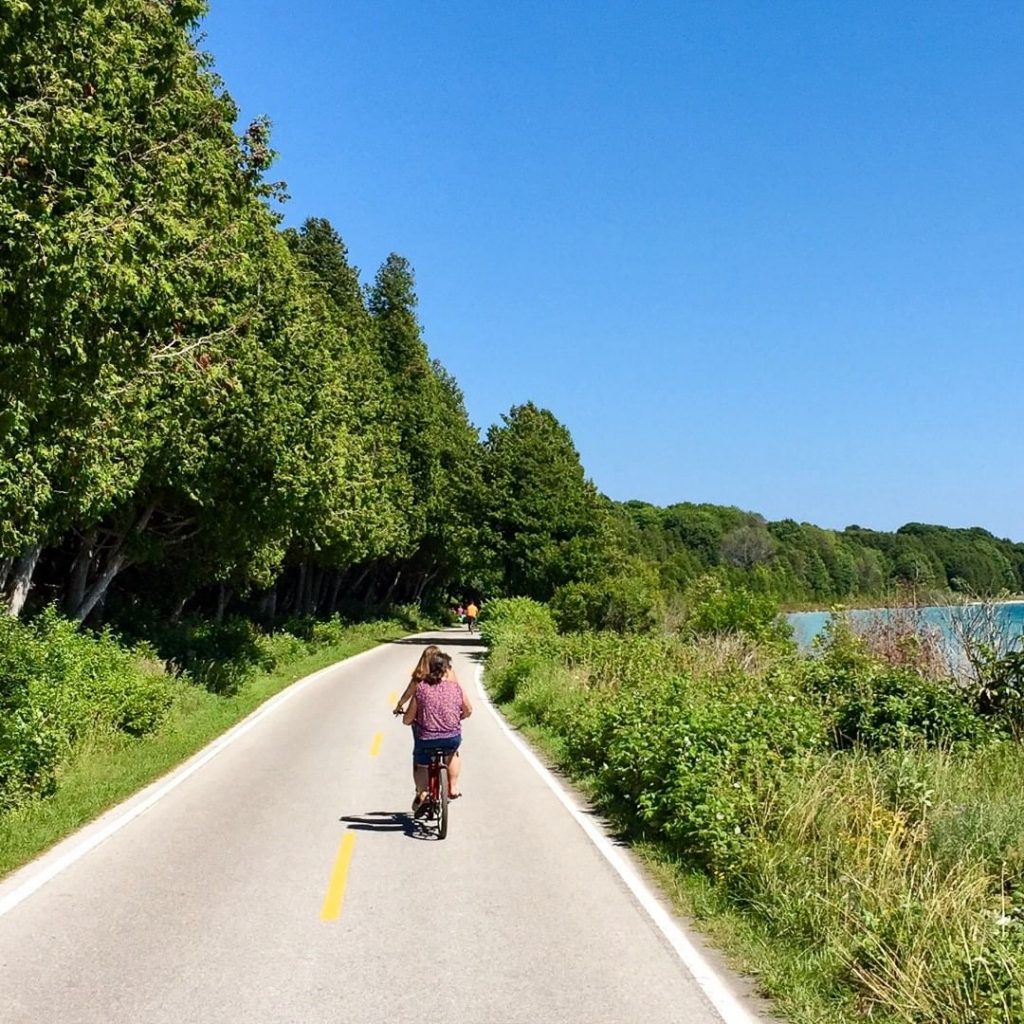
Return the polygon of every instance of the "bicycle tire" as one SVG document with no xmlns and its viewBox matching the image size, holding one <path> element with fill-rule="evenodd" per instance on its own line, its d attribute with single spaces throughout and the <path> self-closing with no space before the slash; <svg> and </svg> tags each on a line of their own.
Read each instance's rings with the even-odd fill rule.
<svg viewBox="0 0 1024 1024">
<path fill-rule="evenodd" d="M 447 767 L 442 765 L 439 769 L 438 778 L 438 838 L 442 840 L 446 838 L 448 829 L 449 794 L 448 771 Z"/>
</svg>

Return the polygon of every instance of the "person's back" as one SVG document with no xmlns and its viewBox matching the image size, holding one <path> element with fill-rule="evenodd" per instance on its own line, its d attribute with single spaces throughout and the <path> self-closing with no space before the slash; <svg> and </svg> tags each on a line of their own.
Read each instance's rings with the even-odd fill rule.
<svg viewBox="0 0 1024 1024">
<path fill-rule="evenodd" d="M 469 630 L 472 631 L 478 614 L 478 609 L 475 603 L 471 602 L 466 609 L 466 616 Z"/>
<path fill-rule="evenodd" d="M 449 738 L 460 735 L 463 712 L 464 695 L 460 684 L 453 679 L 447 677 L 435 682 L 424 681 L 417 684 L 416 697 L 417 704 L 415 725 L 417 738 L 424 741 Z"/>
</svg>

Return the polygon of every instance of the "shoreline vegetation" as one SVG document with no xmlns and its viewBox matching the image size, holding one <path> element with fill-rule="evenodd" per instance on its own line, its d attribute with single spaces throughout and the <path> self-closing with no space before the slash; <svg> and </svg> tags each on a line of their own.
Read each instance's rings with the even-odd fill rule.
<svg viewBox="0 0 1024 1024">
<path fill-rule="evenodd" d="M 1004 605 L 1024 605 L 1024 594 L 1018 593 L 1000 594 L 994 597 L 971 597 L 948 591 L 940 594 L 930 594 L 911 601 L 904 596 L 875 595 L 861 598 L 849 598 L 831 605 L 823 605 L 819 602 L 781 602 L 779 608 L 781 614 L 827 614 L 849 611 L 882 611 L 894 607 L 937 608 L 965 605 L 985 605 L 993 602 Z"/>
<path fill-rule="evenodd" d="M 1024 1020 L 1024 804 L 1018 780 L 1024 771 L 1024 657 L 1018 643 L 1002 659 L 979 658 L 971 684 L 950 678 L 927 633 L 917 634 L 912 617 L 860 634 L 838 618 L 813 657 L 798 653 L 773 609 L 743 601 L 730 603 L 731 625 L 714 609 L 690 608 L 690 629 L 677 633 L 559 632 L 550 609 L 534 601 L 515 599 L 489 602 L 480 621 L 488 645 L 485 684 L 504 713 L 585 791 L 667 889 L 795 1024 L 1015 1024 Z M 708 591 L 706 601 L 721 602 L 722 594 Z"/>
</svg>

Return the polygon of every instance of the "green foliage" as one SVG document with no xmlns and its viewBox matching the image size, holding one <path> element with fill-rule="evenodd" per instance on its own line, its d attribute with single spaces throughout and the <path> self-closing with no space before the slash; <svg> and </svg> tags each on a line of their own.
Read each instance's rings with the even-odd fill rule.
<svg viewBox="0 0 1024 1024">
<path fill-rule="evenodd" d="M 592 579 L 603 574 L 605 553 L 602 547 L 602 510 L 595 489 L 586 478 L 568 431 L 550 412 L 529 403 L 514 407 L 487 435 L 482 461 L 485 506 L 482 541 L 494 572 L 508 593 L 546 601 L 557 587 L 571 581 Z"/>
<path fill-rule="evenodd" d="M 59 772 L 88 737 L 112 731 L 136 738 L 157 730 L 174 704 L 185 699 L 191 683 L 222 699 L 233 698 L 260 676 L 327 648 L 364 636 L 371 642 L 407 626 L 392 620 L 374 620 L 354 626 L 339 620 L 295 620 L 288 628 L 265 632 L 246 619 L 233 618 L 219 624 L 204 620 L 187 621 L 153 630 L 153 646 L 127 647 L 113 632 L 88 633 L 50 608 L 26 624 L 5 616 L 0 617 L 0 812 L 55 789 Z"/>
<path fill-rule="evenodd" d="M 628 836 L 652 844 L 672 861 L 705 872 L 721 899 L 754 921 L 761 942 L 784 944 L 838 1007 L 835 1020 L 873 1018 L 931 1024 L 991 1024 L 1023 1017 L 1024 919 L 1019 895 L 1024 882 L 1024 801 L 1018 781 L 1024 764 L 1020 745 L 996 738 L 960 692 L 879 660 L 839 618 L 811 660 L 774 641 L 753 645 L 738 633 L 691 640 L 595 633 L 563 635 L 539 650 L 521 644 L 513 660 L 504 645 L 517 639 L 515 630 L 493 632 L 488 657 L 488 682 L 520 722 L 541 726 L 565 769 L 585 780 L 603 809 Z M 802 980 L 775 973 L 775 986 L 796 986 Z"/>
<path fill-rule="evenodd" d="M 820 656 L 807 664 L 806 677 L 809 692 L 819 696 L 830 720 L 835 745 L 841 747 L 857 744 L 878 750 L 921 742 L 929 744 L 976 743 L 992 737 L 986 722 L 975 713 L 970 694 L 955 681 L 927 678 L 909 667 L 888 665 L 872 656 L 864 639 L 856 635 L 845 620 L 835 615 L 829 623 L 817 647 Z"/>
<path fill-rule="evenodd" d="M 543 652 L 551 649 L 558 639 L 555 624 L 548 607 L 527 597 L 495 599 L 487 602 L 481 611 L 478 621 L 481 637 L 488 646 L 514 654 L 530 650 Z"/>
<path fill-rule="evenodd" d="M 663 613 L 661 595 L 654 569 L 637 559 L 613 574 L 592 582 L 576 581 L 562 585 L 555 592 L 550 602 L 551 612 L 561 632 L 577 632 L 606 629 L 621 633 L 640 633 L 652 631 L 660 623 Z"/>
<path fill-rule="evenodd" d="M 656 567 L 668 592 L 682 592 L 691 581 L 717 566 L 732 580 L 758 592 L 769 592 L 786 601 L 827 603 L 857 597 L 883 597 L 899 586 L 987 594 L 1024 591 L 1024 545 L 997 539 L 982 529 L 955 529 L 911 523 L 892 534 L 851 526 L 842 531 L 825 530 L 809 524 L 786 520 L 766 523 L 760 516 L 729 507 L 686 503 L 660 508 L 633 501 L 609 506 L 617 548 L 637 555 Z"/>
<path fill-rule="evenodd" d="M 0 617 L 0 810 L 10 807 L 34 794 L 50 792 L 56 784 L 56 771 L 77 742 L 89 731 L 111 729 L 137 736 L 153 730 L 162 720 L 174 698 L 175 686 L 145 649 L 125 650 L 111 634 L 84 635 L 50 608 L 29 625 Z"/>
<path fill-rule="evenodd" d="M 1006 726 L 1017 740 L 1024 738 L 1024 650 L 1010 651 L 1002 657 L 989 657 L 982 670 L 979 689 L 974 702 L 980 714 L 990 717 Z"/>
<path fill-rule="evenodd" d="M 693 635 L 720 634 L 735 632 L 744 633 L 757 640 L 783 640 L 791 636 L 791 630 L 780 615 L 777 600 L 770 594 L 756 593 L 746 587 L 731 585 L 718 574 L 706 574 L 692 582 L 684 594 L 686 610 L 686 629 Z"/>
</svg>

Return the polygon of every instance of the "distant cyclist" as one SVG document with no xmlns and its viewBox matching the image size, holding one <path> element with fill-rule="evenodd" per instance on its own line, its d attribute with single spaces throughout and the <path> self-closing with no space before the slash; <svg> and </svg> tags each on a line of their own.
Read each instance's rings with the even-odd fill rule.
<svg viewBox="0 0 1024 1024">
<path fill-rule="evenodd" d="M 460 684 L 451 675 L 451 659 L 441 651 L 431 656 L 427 676 L 416 685 L 415 692 L 404 714 L 403 723 L 413 726 L 415 740 L 413 757 L 416 794 L 412 807 L 414 814 L 419 814 L 427 799 L 428 768 L 432 751 L 442 749 L 448 769 L 449 785 L 449 799 L 458 799 L 461 795 L 458 783 L 460 768 L 461 722 L 472 714 L 472 707 Z"/>
<path fill-rule="evenodd" d="M 470 601 L 465 610 L 467 624 L 469 632 L 473 632 L 476 620 L 479 613 L 479 610 L 476 604 L 472 601 Z"/>
</svg>

